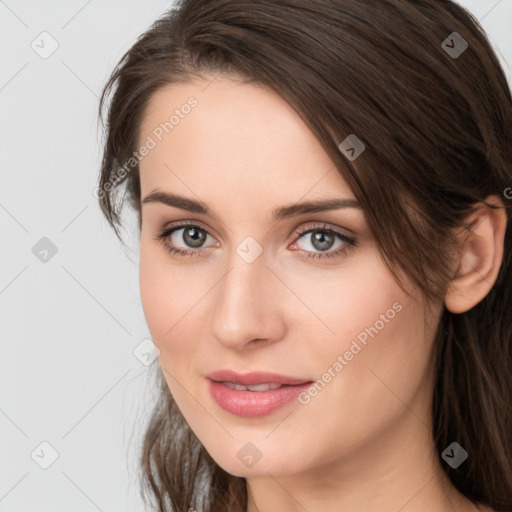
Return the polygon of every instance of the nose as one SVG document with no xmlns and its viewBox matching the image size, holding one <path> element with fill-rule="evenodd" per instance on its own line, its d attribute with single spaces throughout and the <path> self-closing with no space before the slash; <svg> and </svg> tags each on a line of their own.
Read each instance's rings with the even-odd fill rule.
<svg viewBox="0 0 512 512">
<path fill-rule="evenodd" d="M 267 266 L 266 260 L 261 256 L 251 263 L 247 263 L 235 253 L 231 260 L 227 272 L 215 288 L 211 298 L 214 304 L 211 320 L 211 334 L 216 341 L 226 347 L 235 350 L 240 350 L 250 344 L 260 341 L 272 342 L 283 338 L 285 331 L 285 320 L 282 308 L 283 301 L 279 301 L 280 287 L 281 283 Z"/>
</svg>

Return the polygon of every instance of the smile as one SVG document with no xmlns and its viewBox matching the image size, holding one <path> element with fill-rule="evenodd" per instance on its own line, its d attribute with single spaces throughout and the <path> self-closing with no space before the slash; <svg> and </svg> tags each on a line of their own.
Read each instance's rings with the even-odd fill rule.
<svg viewBox="0 0 512 512">
<path fill-rule="evenodd" d="M 229 370 L 210 373 L 206 378 L 210 394 L 217 405 L 225 411 L 240 417 L 259 417 L 268 415 L 287 405 L 296 398 L 312 384 L 311 380 L 300 379 L 274 374 L 256 372 L 244 374 L 238 374 Z"/>
</svg>

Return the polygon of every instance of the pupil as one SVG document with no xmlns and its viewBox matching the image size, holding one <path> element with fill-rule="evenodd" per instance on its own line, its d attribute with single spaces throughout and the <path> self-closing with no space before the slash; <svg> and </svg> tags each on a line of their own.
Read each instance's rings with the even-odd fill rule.
<svg viewBox="0 0 512 512">
<path fill-rule="evenodd" d="M 317 231 L 317 232 L 312 233 L 312 243 L 315 248 L 319 250 L 323 251 L 327 250 L 331 248 L 333 244 L 334 238 L 333 236 L 325 232 L 321 232 Z"/>
<path fill-rule="evenodd" d="M 203 231 L 195 228 L 189 228 L 184 231 L 184 240 L 189 246 L 196 247 L 200 247 L 205 239 L 205 235 Z"/>
</svg>

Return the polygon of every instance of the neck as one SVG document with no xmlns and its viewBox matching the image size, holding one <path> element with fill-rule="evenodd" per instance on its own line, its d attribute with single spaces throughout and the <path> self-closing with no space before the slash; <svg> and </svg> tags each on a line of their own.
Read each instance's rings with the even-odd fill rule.
<svg viewBox="0 0 512 512">
<path fill-rule="evenodd" d="M 294 475 L 272 475 L 266 471 L 263 476 L 247 477 L 248 507 L 247 512 L 324 512 L 345 510 L 353 512 L 375 512 L 403 510 L 409 512 L 473 512 L 480 510 L 455 489 L 447 477 L 437 456 L 430 430 L 426 424 L 413 414 L 407 413 L 404 417 L 402 428 L 394 428 L 339 460 Z"/>
</svg>

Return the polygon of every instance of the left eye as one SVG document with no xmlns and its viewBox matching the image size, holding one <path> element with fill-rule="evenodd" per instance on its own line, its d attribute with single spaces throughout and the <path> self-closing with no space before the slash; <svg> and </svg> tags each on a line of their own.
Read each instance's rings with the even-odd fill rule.
<svg viewBox="0 0 512 512">
<path fill-rule="evenodd" d="M 297 233 L 298 237 L 297 241 L 292 245 L 297 245 L 299 249 L 309 253 L 308 257 L 321 258 L 330 257 L 346 253 L 348 247 L 356 245 L 356 240 L 336 230 L 325 226 L 321 227 L 317 226 Z M 301 247 L 297 242 L 303 238 L 306 243 Z M 334 245 L 338 242 L 338 245 Z"/>
<path fill-rule="evenodd" d="M 330 249 L 332 249 L 337 239 L 340 244 L 342 244 L 342 240 L 339 239 L 337 234 L 327 230 L 323 229 L 317 229 L 313 230 L 309 230 L 301 235 L 299 238 L 299 240 L 303 238 L 308 242 L 310 247 L 319 251 L 324 252 Z M 302 247 L 302 249 L 308 251 L 313 249 L 306 247 Z M 309 233 L 310 237 L 306 237 Z"/>
</svg>

